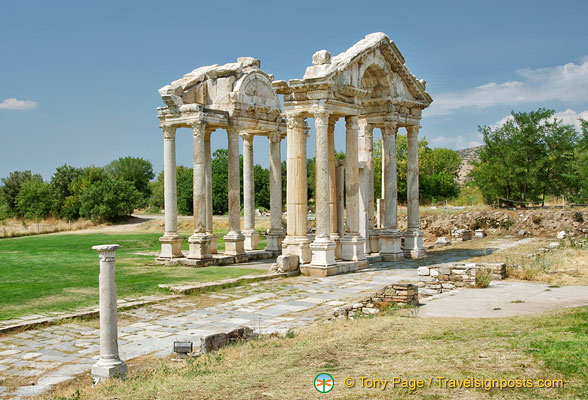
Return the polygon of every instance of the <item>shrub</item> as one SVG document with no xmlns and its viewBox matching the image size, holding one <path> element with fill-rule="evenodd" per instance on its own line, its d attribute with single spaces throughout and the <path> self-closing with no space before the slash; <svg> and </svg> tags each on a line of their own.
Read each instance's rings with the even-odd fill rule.
<svg viewBox="0 0 588 400">
<path fill-rule="evenodd" d="M 95 222 L 112 222 L 118 220 L 122 217 L 132 214 L 135 208 L 142 200 L 141 196 L 134 187 L 133 183 L 121 180 L 107 179 L 93 184 L 84 190 L 80 199 L 80 215 Z"/>
<path fill-rule="evenodd" d="M 29 219 L 33 219 L 37 220 L 49 216 L 51 209 L 51 200 L 50 185 L 39 178 L 36 177 L 32 179 L 25 181 L 22 185 L 16 199 L 18 212 L 19 215 Z"/>
<path fill-rule="evenodd" d="M 42 180 L 41 176 L 37 174 L 33 175 L 30 170 L 25 171 L 15 171 L 10 173 L 8 177 L 1 180 L 3 184 L 0 188 L 0 196 L 8 209 L 9 213 L 14 215 L 18 214 L 18 210 L 17 197 L 23 184 L 27 181 L 34 179 Z"/>
<path fill-rule="evenodd" d="M 478 288 L 487 288 L 492 280 L 492 271 L 488 269 L 483 269 L 483 268 L 478 270 L 476 274 L 475 281 L 475 286 Z"/>
</svg>

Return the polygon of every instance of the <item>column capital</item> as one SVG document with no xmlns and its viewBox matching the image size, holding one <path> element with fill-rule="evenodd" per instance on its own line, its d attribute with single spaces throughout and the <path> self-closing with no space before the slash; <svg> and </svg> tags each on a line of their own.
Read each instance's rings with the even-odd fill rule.
<svg viewBox="0 0 588 400">
<path fill-rule="evenodd" d="M 364 119 L 360 119 L 362 120 L 359 120 L 358 124 L 360 128 L 360 136 L 373 136 L 373 134 L 374 124 L 370 123 L 366 120 Z"/>
<path fill-rule="evenodd" d="M 418 136 L 419 130 L 420 130 L 420 126 L 418 125 L 411 125 L 406 127 L 407 132 L 407 136 Z"/>
<path fill-rule="evenodd" d="M 305 119 L 303 115 L 298 113 L 296 114 L 286 114 L 286 118 L 287 128 L 290 129 L 294 129 L 298 128 L 300 129 L 305 127 Z"/>
<path fill-rule="evenodd" d="M 206 123 L 203 121 L 195 121 L 190 124 L 192 128 L 193 132 L 194 137 L 204 137 L 206 134 Z"/>
<path fill-rule="evenodd" d="M 328 127 L 330 119 L 330 113 L 326 111 L 322 110 L 315 113 L 314 114 L 315 123 L 315 127 L 324 126 Z"/>
<path fill-rule="evenodd" d="M 242 138 L 244 142 L 248 142 L 248 144 L 251 144 L 255 135 L 254 133 L 248 132 L 241 132 L 240 135 Z"/>
<path fill-rule="evenodd" d="M 162 126 L 162 128 L 164 135 L 164 139 L 175 139 L 176 131 L 176 127 L 170 126 Z"/>
<path fill-rule="evenodd" d="M 282 136 L 280 131 L 276 130 L 277 131 L 269 131 L 268 134 L 268 138 L 271 143 L 280 143 L 282 139 Z"/>
<path fill-rule="evenodd" d="M 396 134 L 398 130 L 398 123 L 395 121 L 386 121 L 383 128 L 381 130 L 382 135 Z"/>
</svg>

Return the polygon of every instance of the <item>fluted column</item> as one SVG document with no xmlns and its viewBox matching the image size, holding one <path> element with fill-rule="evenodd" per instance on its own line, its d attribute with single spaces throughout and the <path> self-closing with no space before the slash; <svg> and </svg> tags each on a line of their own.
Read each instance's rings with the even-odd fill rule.
<svg viewBox="0 0 588 400">
<path fill-rule="evenodd" d="M 159 240 L 161 244 L 161 252 L 158 259 L 164 259 L 179 258 L 183 257 L 181 247 L 183 239 L 178 235 L 177 228 L 177 196 L 176 173 L 176 146 L 175 142 L 176 128 L 168 126 L 163 126 L 164 138 L 164 196 L 165 228 L 164 234 Z"/>
<path fill-rule="evenodd" d="M 336 172 L 335 147 L 334 136 L 335 124 L 337 120 L 336 116 L 331 115 L 329 118 L 328 130 L 329 164 L 329 185 L 330 199 L 329 203 L 330 221 L 330 233 L 331 239 L 336 243 L 335 252 L 335 259 L 341 259 L 341 244 L 338 229 L 337 187 Z"/>
<path fill-rule="evenodd" d="M 286 116 L 287 122 L 287 235 L 283 243 L 284 248 L 282 253 L 286 254 L 298 256 L 300 264 L 306 264 L 311 261 L 310 242 L 306 235 L 307 223 L 307 188 L 306 143 L 307 138 L 305 120 L 303 115 L 299 114 L 289 114 Z"/>
<path fill-rule="evenodd" d="M 239 159 L 239 132 L 234 128 L 227 128 L 228 144 L 228 187 L 229 231 L 224 237 L 225 243 L 225 255 L 239 256 L 245 254 L 244 245 L 244 237 L 241 232 L 240 223 L 240 182 Z"/>
<path fill-rule="evenodd" d="M 404 235 L 404 257 L 417 258 L 424 256 L 426 254 L 423 243 L 423 233 L 419 227 L 419 177 L 418 154 L 418 139 L 419 125 L 415 126 L 408 126 L 407 129 L 408 154 L 407 159 L 407 204 L 408 228 Z"/>
<path fill-rule="evenodd" d="M 205 146 L 206 124 L 202 122 L 196 122 L 192 124 L 193 134 L 193 200 L 194 234 L 188 239 L 189 245 L 189 253 L 188 258 L 195 259 L 203 259 L 210 258 L 209 244 L 210 239 L 206 231 L 206 171 L 207 167 L 206 162 Z"/>
<path fill-rule="evenodd" d="M 394 122 L 387 122 L 382 129 L 382 144 L 383 174 L 386 178 L 382 183 L 383 201 L 382 222 L 382 226 L 380 234 L 380 254 L 384 260 L 390 261 L 402 259 L 403 255 L 400 247 L 401 243 L 401 235 L 397 229 L 397 152 L 396 148 L 397 124 Z"/>
<path fill-rule="evenodd" d="M 282 188 L 281 165 L 281 133 L 278 131 L 268 132 L 268 136 L 270 143 L 270 161 L 269 165 L 270 179 L 270 228 L 266 235 L 267 241 L 266 251 L 280 251 L 282 247 L 282 242 L 284 235 L 282 224 Z"/>
<path fill-rule="evenodd" d="M 208 129 L 207 128 L 205 138 L 206 173 L 206 231 L 210 239 L 209 246 L 209 250 L 211 254 L 217 254 L 217 238 L 214 233 L 213 220 L 213 210 L 212 187 L 212 164 L 211 145 L 210 141 L 212 132 L 214 132 L 214 129 Z"/>
<path fill-rule="evenodd" d="M 364 246 L 364 251 L 367 255 L 371 252 L 370 241 L 370 229 L 374 226 L 370 217 L 370 191 L 374 191 L 370 181 L 372 176 L 373 162 L 373 138 L 372 133 L 373 129 L 373 125 L 369 124 L 366 120 L 362 120 L 359 126 L 358 149 L 359 171 L 359 233 L 365 239 Z M 373 219 L 373 211 L 371 217 Z"/>
<path fill-rule="evenodd" d="M 315 114 L 315 140 L 316 192 L 316 234 L 314 242 L 310 245 L 312 253 L 312 257 L 311 266 L 325 268 L 335 264 L 335 242 L 331 240 L 330 235 L 331 231 L 330 226 L 331 222 L 330 217 L 330 197 L 329 174 L 329 140 L 328 136 L 329 114 L 325 112 Z"/>
<path fill-rule="evenodd" d="M 345 118 L 346 124 L 346 148 L 345 171 L 346 211 L 347 223 L 349 231 L 342 239 L 342 259 L 356 261 L 365 260 L 364 248 L 364 238 L 361 237 L 359 231 L 359 192 L 358 188 L 359 184 L 358 151 L 358 116 L 348 116 Z"/>
<path fill-rule="evenodd" d="M 244 227 L 243 234 L 245 238 L 244 245 L 245 250 L 248 251 L 257 250 L 258 240 L 258 234 L 255 228 L 255 196 L 254 173 L 253 142 L 255 136 L 251 133 L 242 133 L 241 135 L 243 139 L 243 179 L 244 201 Z"/>
</svg>

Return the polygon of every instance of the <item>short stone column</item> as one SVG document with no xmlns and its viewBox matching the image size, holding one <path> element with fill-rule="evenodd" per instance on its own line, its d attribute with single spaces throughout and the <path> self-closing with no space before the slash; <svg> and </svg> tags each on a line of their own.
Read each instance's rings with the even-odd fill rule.
<svg viewBox="0 0 588 400">
<path fill-rule="evenodd" d="M 408 258 L 419 258 L 427 255 L 423 243 L 424 232 L 419 228 L 419 177 L 418 154 L 418 139 L 419 125 L 416 126 L 407 126 L 408 153 L 407 158 L 407 204 L 408 228 L 404 235 L 404 256 Z"/>
<path fill-rule="evenodd" d="M 315 113 L 315 135 L 316 143 L 315 147 L 316 183 L 316 234 L 315 239 L 310 246 L 312 254 L 311 267 L 322 269 L 322 271 L 316 273 L 313 271 L 309 274 L 329 275 L 328 267 L 336 264 L 335 259 L 335 243 L 330 237 L 331 232 L 330 225 L 330 197 L 329 174 L 329 143 L 328 136 L 329 114 L 325 112 Z"/>
<path fill-rule="evenodd" d="M 380 233 L 380 254 L 385 261 L 393 261 L 403 259 L 403 254 L 401 248 L 401 235 L 397 228 L 397 155 L 396 145 L 397 125 L 393 122 L 387 122 L 382 129 L 382 136 L 383 142 L 382 146 L 383 174 L 386 178 L 383 182 L 383 210 L 382 227 Z"/>
<path fill-rule="evenodd" d="M 363 119 L 359 125 L 358 150 L 359 172 L 359 233 L 365 239 L 364 246 L 364 252 L 368 255 L 371 251 L 370 234 L 373 227 L 373 212 L 370 214 L 369 210 L 370 206 L 370 190 L 373 194 L 373 185 L 369 183 L 372 177 L 373 161 L 373 126 Z"/>
<path fill-rule="evenodd" d="M 270 144 L 270 157 L 269 161 L 270 181 L 270 228 L 266 235 L 267 244 L 266 251 L 270 251 L 279 252 L 282 248 L 282 241 L 284 238 L 284 233 L 282 223 L 282 187 L 281 164 L 281 133 L 278 131 L 268 132 Z"/>
<path fill-rule="evenodd" d="M 158 258 L 161 259 L 181 258 L 183 255 L 181 247 L 183 240 L 178 234 L 177 229 L 177 196 L 176 173 L 176 146 L 175 142 L 176 128 L 168 126 L 163 126 L 164 138 L 164 194 L 165 230 L 164 234 L 159 240 L 161 244 L 161 252 Z"/>
<path fill-rule="evenodd" d="M 335 259 L 341 259 L 341 243 L 340 241 L 341 237 L 338 232 L 337 225 L 338 216 L 337 197 L 337 189 L 336 168 L 335 151 L 334 134 L 335 124 L 337 120 L 337 116 L 329 115 L 328 135 L 329 157 L 329 186 L 330 198 L 329 202 L 330 222 L 330 234 L 331 240 L 335 242 Z"/>
<path fill-rule="evenodd" d="M 207 167 L 206 162 L 205 145 L 206 125 L 202 122 L 197 122 L 192 125 L 193 131 L 193 201 L 194 231 L 188 240 L 189 244 L 189 251 L 188 258 L 193 259 L 207 259 L 211 257 L 209 248 L 210 238 L 206 231 L 207 210 L 206 205 L 206 175 Z"/>
<path fill-rule="evenodd" d="M 214 233 L 213 218 L 213 209 L 212 186 L 212 162 L 211 145 L 210 140 L 213 129 L 207 129 L 205 137 L 206 172 L 206 232 L 209 237 L 209 250 L 211 254 L 217 254 L 217 237 Z"/>
<path fill-rule="evenodd" d="M 245 254 L 244 245 L 244 238 L 240 228 L 240 188 L 239 153 L 239 133 L 233 128 L 227 129 L 228 139 L 228 186 L 229 232 L 224 236 L 225 244 L 225 255 L 239 256 Z"/>
<path fill-rule="evenodd" d="M 243 140 L 243 182 L 244 204 L 244 228 L 243 232 L 244 240 L 244 249 L 247 251 L 257 250 L 258 240 L 258 233 L 255 228 L 255 195 L 254 172 L 253 142 L 254 134 L 250 133 L 240 133 Z"/>
<path fill-rule="evenodd" d="M 93 381 L 97 383 L 114 377 L 125 378 L 128 370 L 126 363 L 120 359 L 118 347 L 117 318 L 117 300 L 115 276 L 115 253 L 119 246 L 117 243 L 110 245 L 105 245 L 93 246 L 92 249 L 98 251 L 100 260 L 99 286 L 100 328 L 100 357 L 97 363 L 92 366 L 91 371 Z"/>
<path fill-rule="evenodd" d="M 307 174 L 306 145 L 307 137 L 305 120 L 303 115 L 299 114 L 287 114 L 286 118 L 287 122 L 287 235 L 283 242 L 283 254 L 298 256 L 300 264 L 306 264 L 311 262 L 310 241 L 306 235 L 307 225 Z"/>
<path fill-rule="evenodd" d="M 358 146 L 358 116 L 348 116 L 345 118 L 346 124 L 346 150 L 345 169 L 346 211 L 347 223 L 349 231 L 341 240 L 342 246 L 342 260 L 356 261 L 365 260 L 364 247 L 364 238 L 361 237 L 359 231 L 359 189 Z"/>
</svg>

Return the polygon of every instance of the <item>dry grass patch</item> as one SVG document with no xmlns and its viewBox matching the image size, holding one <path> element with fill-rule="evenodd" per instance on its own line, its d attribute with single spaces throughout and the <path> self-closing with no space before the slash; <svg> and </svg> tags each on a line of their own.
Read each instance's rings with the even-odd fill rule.
<svg viewBox="0 0 588 400">
<path fill-rule="evenodd" d="M 77 389 L 83 399 L 272 399 L 324 398 L 324 394 L 317 393 L 312 383 L 317 374 L 325 372 L 334 376 L 335 387 L 328 397 L 342 399 L 387 398 L 462 399 L 505 399 L 568 398 L 585 392 L 586 382 L 574 375 L 547 369 L 544 363 L 530 354 L 529 345 L 542 335 L 546 326 L 566 326 L 578 320 L 569 312 L 542 316 L 485 320 L 465 319 L 426 319 L 402 317 L 394 313 L 372 318 L 362 318 L 352 321 L 339 321 L 307 328 L 287 337 L 270 336 L 226 348 L 215 354 L 205 356 L 183 363 L 166 360 L 151 368 L 134 368 L 132 361 L 129 378 L 125 381 L 114 381 L 97 387 L 76 383 L 60 388 L 52 394 L 44 397 L 53 399 L 72 395 Z M 435 386 L 415 391 L 388 387 L 385 391 L 358 387 L 361 375 L 371 378 L 390 379 L 395 376 L 406 378 L 424 378 L 427 382 L 430 377 L 462 378 L 473 377 L 496 379 L 523 378 L 533 379 L 565 378 L 566 389 L 513 389 L 502 391 L 497 390 L 440 388 Z M 351 390 L 343 385 L 344 377 L 353 377 L 357 382 Z M 553 334 L 551 340 L 557 343 L 560 337 Z"/>
</svg>

